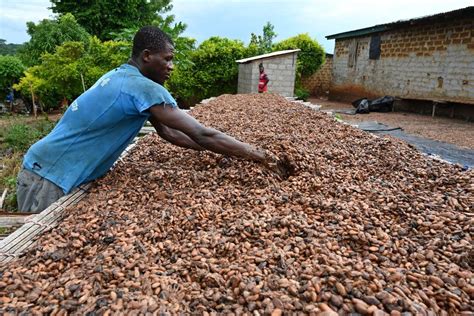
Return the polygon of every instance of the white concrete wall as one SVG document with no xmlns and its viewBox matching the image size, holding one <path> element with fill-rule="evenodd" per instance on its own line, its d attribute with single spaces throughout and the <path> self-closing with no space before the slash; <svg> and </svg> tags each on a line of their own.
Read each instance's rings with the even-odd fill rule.
<svg viewBox="0 0 474 316">
<path fill-rule="evenodd" d="M 259 70 L 258 66 L 261 62 L 265 68 L 265 72 L 270 80 L 268 87 L 268 92 L 279 94 L 286 97 L 291 97 L 294 95 L 294 91 L 296 68 L 296 64 L 297 56 L 295 52 L 291 54 L 277 56 L 256 60 L 243 64 L 239 64 L 238 93 L 258 93 Z"/>
</svg>

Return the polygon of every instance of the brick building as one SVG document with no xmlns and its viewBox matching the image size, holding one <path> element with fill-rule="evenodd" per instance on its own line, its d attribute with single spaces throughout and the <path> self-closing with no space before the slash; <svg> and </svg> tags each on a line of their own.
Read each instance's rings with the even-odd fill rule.
<svg viewBox="0 0 474 316">
<path fill-rule="evenodd" d="M 258 93 L 259 71 L 259 64 L 262 63 L 270 80 L 268 84 L 268 92 L 279 94 L 286 97 L 292 97 L 294 93 L 295 76 L 296 70 L 297 53 L 300 49 L 296 49 L 292 50 L 289 50 L 273 52 L 268 54 L 260 55 L 235 61 L 239 64 L 238 87 L 238 93 Z"/>
<path fill-rule="evenodd" d="M 373 26 L 366 28 L 326 36 L 327 39 L 335 39 L 335 46 L 333 72 L 333 84 L 330 95 L 335 99 L 353 100 L 359 97 L 376 97 L 384 95 L 391 95 L 402 99 L 421 100 L 429 100 L 439 102 L 452 102 L 470 104 L 470 110 L 474 101 L 474 6 L 466 8 L 424 17 Z"/>
<path fill-rule="evenodd" d="M 333 54 L 326 53 L 325 62 L 318 71 L 317 71 L 311 76 L 307 78 L 302 78 L 302 86 L 309 91 L 311 95 L 316 96 L 326 96 L 329 92 L 332 81 L 333 56 Z"/>
</svg>

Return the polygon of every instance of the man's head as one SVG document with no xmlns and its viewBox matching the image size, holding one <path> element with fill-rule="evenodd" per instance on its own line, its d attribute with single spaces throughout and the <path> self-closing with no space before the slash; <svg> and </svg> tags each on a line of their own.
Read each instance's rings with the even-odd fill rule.
<svg viewBox="0 0 474 316">
<path fill-rule="evenodd" d="M 264 68 L 263 63 L 260 63 L 259 65 L 259 69 L 260 73 L 263 73 L 264 72 Z"/>
<path fill-rule="evenodd" d="M 171 38 L 165 33 L 157 27 L 151 26 L 144 26 L 135 35 L 133 40 L 132 59 L 138 67 L 141 73 L 146 77 L 162 85 L 169 77 L 173 68 L 172 60 L 174 55 L 174 47 Z"/>
</svg>

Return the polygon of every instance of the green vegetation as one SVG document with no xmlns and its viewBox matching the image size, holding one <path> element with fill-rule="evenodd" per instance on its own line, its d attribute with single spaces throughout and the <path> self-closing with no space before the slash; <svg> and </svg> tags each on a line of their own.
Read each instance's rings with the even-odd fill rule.
<svg viewBox="0 0 474 316">
<path fill-rule="evenodd" d="M 45 112 L 70 103 L 105 73 L 123 63 L 129 58 L 132 39 L 139 27 L 146 24 L 156 25 L 169 34 L 175 43 L 175 69 L 166 86 L 182 106 L 191 106 L 202 99 L 226 93 L 235 93 L 237 88 L 238 68 L 236 60 L 273 51 L 299 48 L 295 93 L 298 98 L 305 99 L 310 95 L 301 85 L 301 78 L 312 75 L 324 62 L 325 54 L 320 45 L 307 34 L 301 34 L 274 44 L 273 40 L 277 35 L 272 24 L 268 22 L 264 25 L 261 36 L 252 32 L 249 44 L 246 48 L 241 41 L 218 37 L 211 37 L 196 47 L 194 39 L 182 36 L 186 28 L 184 23 L 175 21 L 175 15 L 164 15 L 172 9 L 171 0 L 141 0 L 113 1 L 97 0 L 92 5 L 70 0 L 51 0 L 53 12 L 60 14 L 56 19 L 44 20 L 36 24 L 28 22 L 28 32 L 32 39 L 21 49 L 19 56 L 29 67 L 14 88 L 27 100 L 31 100 L 33 90 L 36 104 Z"/>
<path fill-rule="evenodd" d="M 102 40 L 110 40 L 114 38 L 114 33 L 118 33 L 125 29 L 132 29 L 151 24 L 158 17 L 168 12 L 172 9 L 171 0 L 112 0 L 79 1 L 71 0 L 51 0 L 52 6 L 52 11 L 62 16 L 71 13 L 75 16 L 79 24 L 83 26 L 91 35 L 95 35 Z"/>
<path fill-rule="evenodd" d="M 16 181 L 17 175 L 21 168 L 23 156 L 27 149 L 34 143 L 50 132 L 56 123 L 50 120 L 46 117 L 35 120 L 22 116 L 5 116 L 0 119 L 0 163 L 2 167 L 0 170 L 0 195 L 7 188 L 8 193 L 2 209 L 11 211 L 16 210 Z"/>
<path fill-rule="evenodd" d="M 310 92 L 307 90 L 301 87 L 296 87 L 295 90 L 295 97 L 300 100 L 307 101 L 310 95 Z"/>
<path fill-rule="evenodd" d="M 251 32 L 251 38 L 248 49 L 249 49 L 249 54 L 253 56 L 254 55 L 259 55 L 268 53 L 272 52 L 273 40 L 277 35 L 274 31 L 274 26 L 268 21 L 263 28 L 263 35 L 257 35 Z"/>
<path fill-rule="evenodd" d="M 24 97 L 31 99 L 30 91 L 33 89 L 37 101 L 45 111 L 52 109 L 58 108 L 64 100 L 70 102 L 95 83 L 103 74 L 112 69 L 127 61 L 130 54 L 130 44 L 125 42 L 117 42 L 111 41 L 103 43 L 95 37 L 91 37 L 87 45 L 82 42 L 66 42 L 57 48 L 54 54 L 48 53 L 44 53 L 41 59 L 41 64 L 31 67 L 26 71 L 25 75 L 14 88 L 22 93 Z"/>
<path fill-rule="evenodd" d="M 8 93 L 8 89 L 12 87 L 13 84 L 19 81 L 24 72 L 25 68 L 20 59 L 14 56 L 0 56 L 0 97 L 2 101 Z"/>
<path fill-rule="evenodd" d="M 30 41 L 25 44 L 19 52 L 19 56 L 26 65 L 30 66 L 39 64 L 41 61 L 41 55 L 45 53 L 54 53 L 56 47 L 68 41 L 77 41 L 85 43 L 89 41 L 89 35 L 83 27 L 79 25 L 72 14 L 67 14 L 58 19 L 52 20 L 45 19 L 39 22 L 37 25 L 32 22 L 27 22 L 27 32 L 31 37 Z"/>
<path fill-rule="evenodd" d="M 7 44 L 5 39 L 0 39 L 0 55 L 15 55 L 22 46 L 23 48 L 23 44 L 15 44 L 9 43 Z"/>
<path fill-rule="evenodd" d="M 325 60 L 325 53 L 323 48 L 319 45 L 317 41 L 312 39 L 308 34 L 300 34 L 296 36 L 289 38 L 278 43 L 274 47 L 273 51 L 293 49 L 298 49 L 302 50 L 298 53 L 297 66 L 297 81 L 302 77 L 306 77 L 310 76 L 319 69 Z"/>
<path fill-rule="evenodd" d="M 218 37 L 212 37 L 205 41 L 195 50 L 190 53 L 189 58 L 190 63 L 185 65 L 177 64 L 167 85 L 177 98 L 180 101 L 187 105 L 192 105 L 196 102 L 202 99 L 227 93 L 236 93 L 238 73 L 238 67 L 235 61 L 246 56 L 246 49 L 244 45 L 241 41 Z"/>
</svg>

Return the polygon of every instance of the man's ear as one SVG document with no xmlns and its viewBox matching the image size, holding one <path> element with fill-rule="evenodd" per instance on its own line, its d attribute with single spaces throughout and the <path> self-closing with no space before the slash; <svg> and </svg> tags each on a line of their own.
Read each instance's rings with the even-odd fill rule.
<svg viewBox="0 0 474 316">
<path fill-rule="evenodd" d="M 151 60 L 151 51 L 148 49 L 144 49 L 142 52 L 141 56 L 143 61 L 146 63 L 150 62 Z"/>
</svg>

